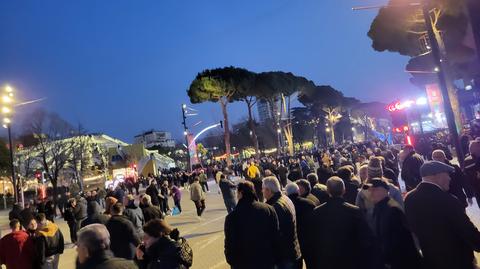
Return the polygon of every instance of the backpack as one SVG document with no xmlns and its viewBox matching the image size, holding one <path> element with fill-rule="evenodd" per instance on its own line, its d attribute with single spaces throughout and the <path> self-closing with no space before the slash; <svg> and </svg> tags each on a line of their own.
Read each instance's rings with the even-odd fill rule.
<svg viewBox="0 0 480 269">
<path fill-rule="evenodd" d="M 193 263 L 193 251 L 191 247 L 189 245 L 187 241 L 184 237 L 180 237 L 178 241 L 176 241 L 176 242 L 178 249 L 178 254 L 180 261 L 181 264 L 187 268 L 191 267 Z"/>
</svg>

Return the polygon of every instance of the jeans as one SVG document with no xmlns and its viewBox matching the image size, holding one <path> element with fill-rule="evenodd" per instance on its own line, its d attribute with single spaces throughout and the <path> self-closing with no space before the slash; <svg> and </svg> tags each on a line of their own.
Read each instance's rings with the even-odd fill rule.
<svg viewBox="0 0 480 269">
<path fill-rule="evenodd" d="M 179 212 L 182 212 L 181 204 L 180 200 L 174 200 L 175 207 L 176 206 L 179 210 Z"/>
<path fill-rule="evenodd" d="M 228 213 L 232 212 L 234 209 L 236 205 L 236 204 L 235 200 L 229 199 L 224 199 L 224 203 L 226 207 Z"/>
<path fill-rule="evenodd" d="M 45 258 L 45 263 L 43 264 L 41 268 L 44 269 L 58 269 L 59 261 L 59 255 L 61 254 L 56 254 Z"/>
<path fill-rule="evenodd" d="M 204 182 L 200 182 L 201 187 L 202 185 L 202 190 L 205 192 L 209 191 L 209 187 L 207 182 L 206 181 Z"/>
</svg>

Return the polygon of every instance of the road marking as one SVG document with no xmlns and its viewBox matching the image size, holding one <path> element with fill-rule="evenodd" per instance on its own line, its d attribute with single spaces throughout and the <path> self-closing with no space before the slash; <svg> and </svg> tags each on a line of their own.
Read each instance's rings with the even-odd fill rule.
<svg viewBox="0 0 480 269">
<path fill-rule="evenodd" d="M 222 219 L 226 217 L 225 216 L 222 216 L 218 217 L 209 221 L 203 223 L 195 226 L 195 227 L 188 230 L 185 230 L 181 232 L 184 234 L 188 234 L 195 230 L 199 228 L 207 225 L 214 222 Z"/>
<path fill-rule="evenodd" d="M 201 250 L 205 248 L 213 243 L 217 240 L 221 238 L 222 236 L 222 234 L 218 235 L 217 235 L 209 239 L 204 243 L 203 242 L 202 246 L 198 249 Z"/>
</svg>

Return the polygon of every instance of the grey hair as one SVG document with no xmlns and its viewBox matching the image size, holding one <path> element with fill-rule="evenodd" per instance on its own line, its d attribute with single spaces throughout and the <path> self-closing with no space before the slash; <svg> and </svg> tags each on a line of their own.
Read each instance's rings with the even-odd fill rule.
<svg viewBox="0 0 480 269">
<path fill-rule="evenodd" d="M 331 197 L 342 197 L 345 191 L 345 185 L 343 181 L 340 177 L 334 176 L 328 179 L 326 183 L 327 187 L 327 190 Z"/>
<path fill-rule="evenodd" d="M 285 188 L 285 191 L 287 195 L 296 194 L 300 193 L 299 192 L 299 188 L 298 185 L 294 182 L 290 182 L 292 183 L 287 184 Z"/>
<path fill-rule="evenodd" d="M 110 248 L 110 235 L 105 225 L 101 224 L 90 224 L 80 229 L 77 234 L 78 240 L 79 243 L 86 247 L 88 251 L 91 255 L 97 252 L 107 250 Z"/>
<path fill-rule="evenodd" d="M 278 180 L 275 176 L 268 176 L 263 179 L 263 184 L 262 184 L 264 188 L 268 189 L 274 193 L 276 193 L 280 192 L 281 189 L 280 184 Z"/>
</svg>

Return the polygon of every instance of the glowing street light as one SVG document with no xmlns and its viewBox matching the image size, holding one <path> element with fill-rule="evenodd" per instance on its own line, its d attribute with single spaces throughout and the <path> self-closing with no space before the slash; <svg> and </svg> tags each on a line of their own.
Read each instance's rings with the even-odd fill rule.
<svg viewBox="0 0 480 269">
<path fill-rule="evenodd" d="M 2 112 L 3 114 L 7 114 L 11 113 L 11 109 L 8 107 L 4 106 L 3 108 L 2 106 Z"/>
<path fill-rule="evenodd" d="M 11 122 L 12 121 L 8 118 L 4 118 L 3 121 L 5 124 L 10 124 Z"/>
</svg>

